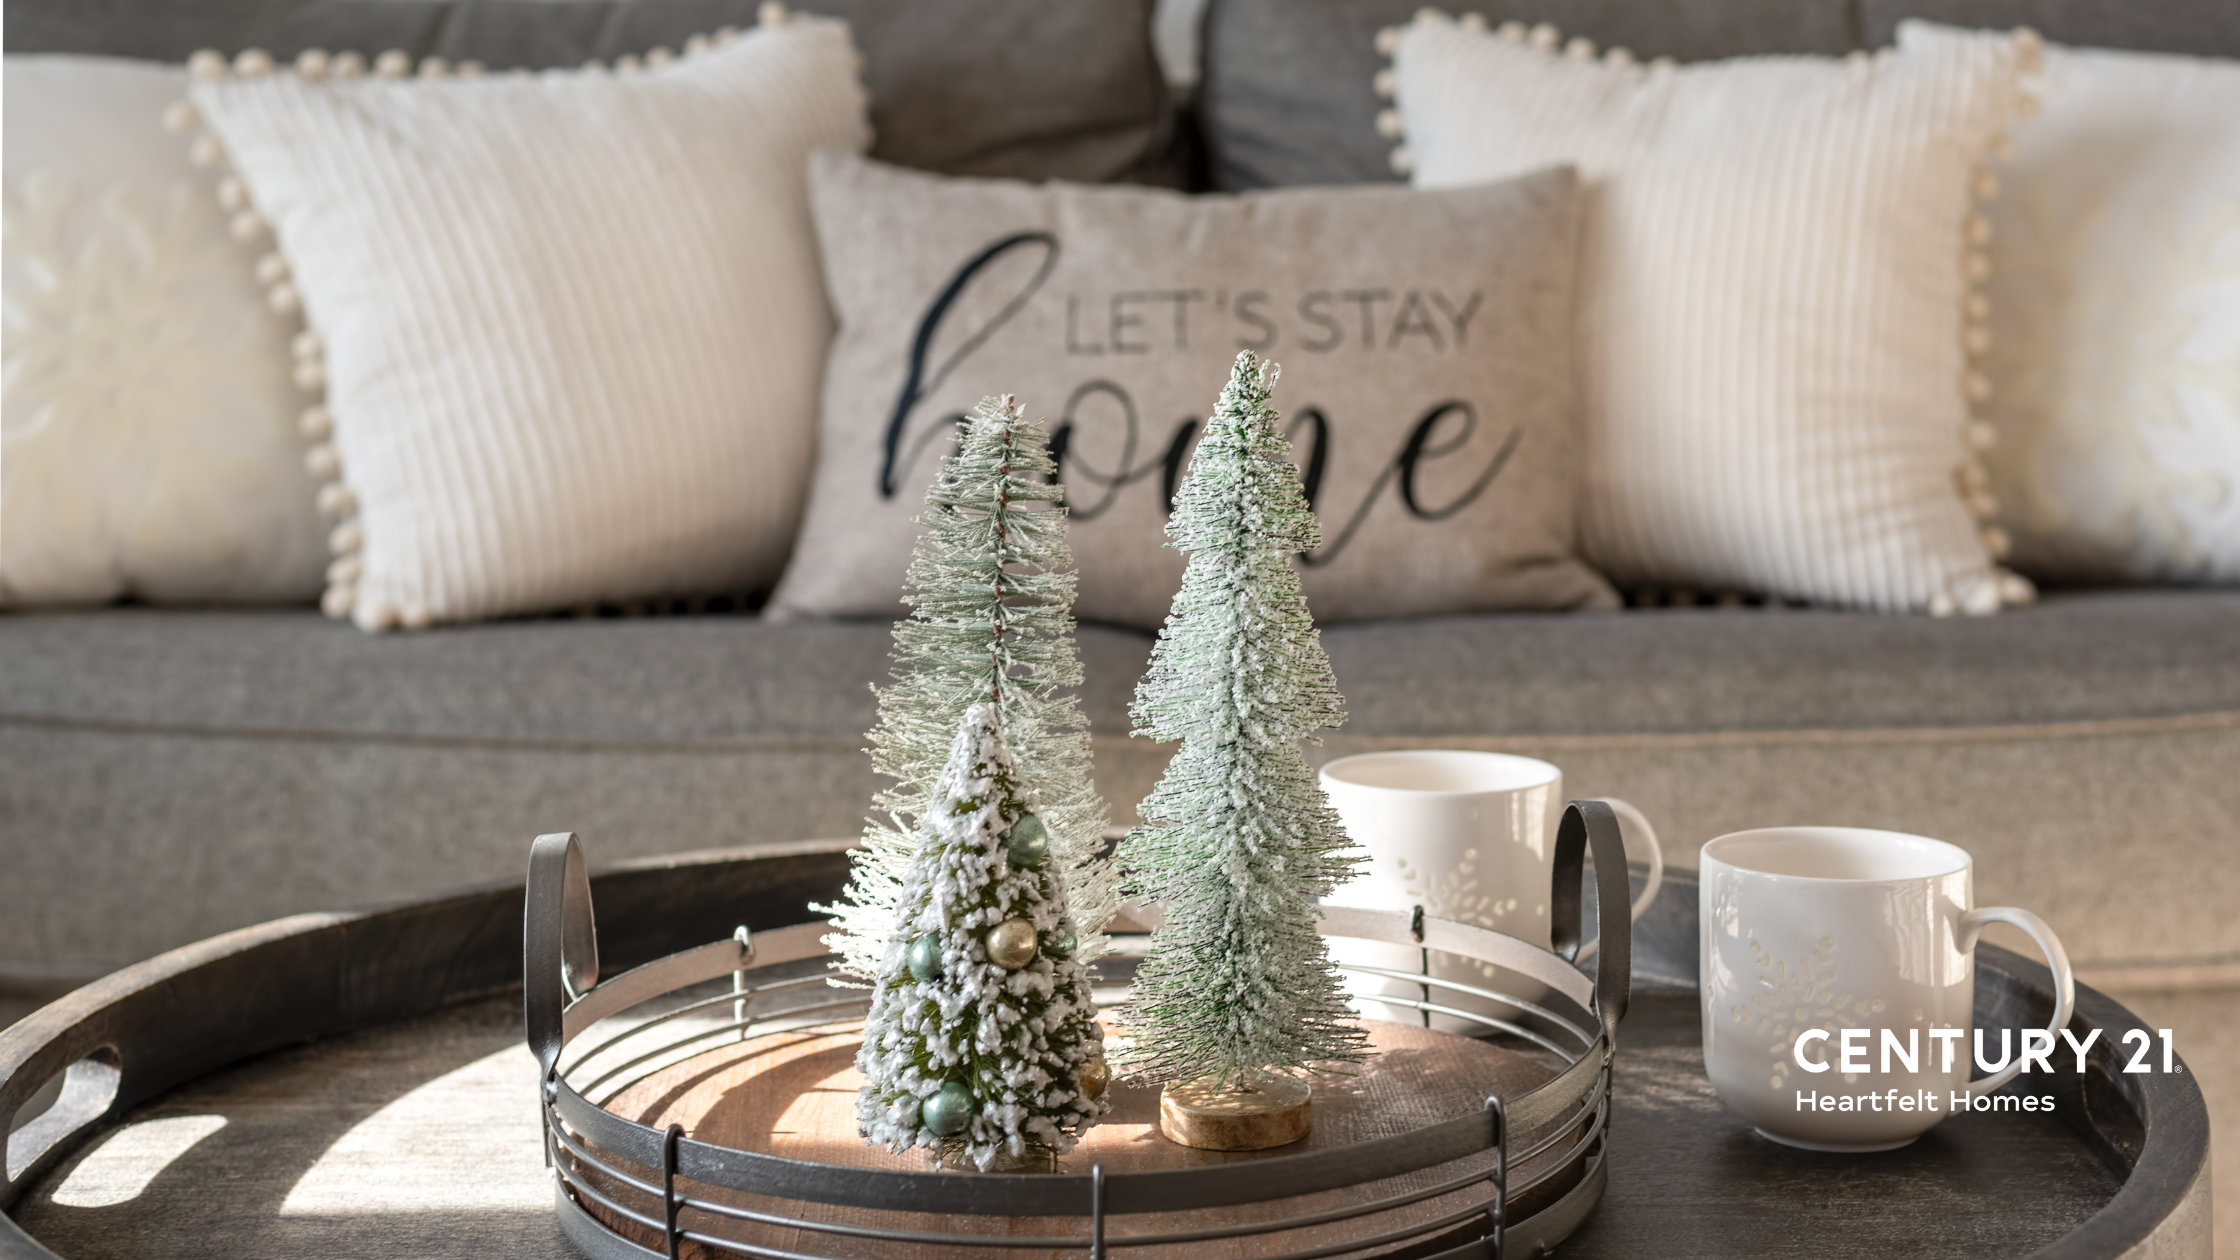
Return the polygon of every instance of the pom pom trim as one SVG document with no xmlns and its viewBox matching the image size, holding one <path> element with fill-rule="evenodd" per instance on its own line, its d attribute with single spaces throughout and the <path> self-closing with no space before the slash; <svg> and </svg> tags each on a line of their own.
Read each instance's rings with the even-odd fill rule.
<svg viewBox="0 0 2240 1260">
<path fill-rule="evenodd" d="M 312 325 L 281 241 L 255 258 L 253 274 L 274 316 L 294 324 L 292 381 L 313 399 L 299 417 L 298 430 L 308 444 L 304 457 L 306 470 L 319 481 L 314 500 L 321 514 L 337 520 L 327 539 L 334 561 L 328 566 L 320 607 L 329 619 L 349 619 L 366 631 L 424 630 L 436 620 L 428 604 L 413 600 L 400 605 L 358 598 L 366 537 L 356 493 L 348 484 L 334 436 L 336 422 L 326 397 L 328 378 L 324 339 Z M 367 75 L 398 82 L 416 74 L 420 80 L 475 79 L 486 73 L 481 62 L 466 60 L 453 64 L 432 55 L 417 64 L 402 50 L 387 50 L 370 59 L 360 53 L 305 49 L 284 65 L 262 49 L 250 48 L 230 58 L 213 49 L 198 50 L 187 59 L 186 68 L 194 80 L 258 79 L 290 74 L 305 82 L 359 80 Z M 245 180 L 229 166 L 222 141 L 208 129 L 192 100 L 181 99 L 163 109 L 160 122 L 168 131 L 191 134 L 188 152 L 195 165 L 219 169 L 215 192 L 233 238 L 246 244 L 259 241 L 272 231 Z M 654 72 L 737 41 L 743 33 L 727 26 L 711 35 L 695 35 L 686 41 L 682 57 L 665 47 L 616 58 L 616 74 Z M 794 20 L 786 5 L 768 0 L 757 11 L 758 25 L 777 28 Z M 591 60 L 582 73 L 607 73 L 603 64 Z"/>
<path fill-rule="evenodd" d="M 1959 434 L 1960 461 L 1954 468 L 1955 495 L 1974 520 L 1989 569 L 1954 576 L 1927 604 L 1934 616 L 1995 613 L 2001 605 L 2031 602 L 2036 591 L 2027 580 L 1996 565 L 2012 550 L 2009 533 L 1992 522 L 2001 509 L 1975 456 L 1996 446 L 1998 431 L 1979 411 L 1992 397 L 1992 384 L 1982 368 L 1992 349 L 1991 304 L 1982 286 L 1991 278 L 1993 222 L 1982 207 L 1999 195 L 1999 180 L 1988 164 L 2013 159 L 2014 147 L 2005 128 L 1995 135 L 1969 181 L 1971 204 L 1961 225 L 1963 246 L 1959 266 L 1964 278 L 1958 338 L 1966 365 L 1959 383 L 1965 412 Z M 1379 137 L 1394 142 L 1389 161 L 1393 170 L 1404 177 L 1414 173 L 1415 161 L 1407 142 L 1406 115 L 1398 106 L 1397 57 L 1412 28 L 1454 26 L 1478 36 L 1578 64 L 1597 61 L 1596 44 L 1582 36 L 1566 39 L 1555 25 L 1507 21 L 1490 30 L 1483 14 L 1469 13 L 1458 20 L 1429 6 L 1415 12 L 1409 26 L 1383 28 L 1375 36 L 1375 49 L 1390 63 L 1376 71 L 1372 86 L 1378 99 L 1397 103 L 1376 113 L 1374 125 Z M 2043 41 L 2034 30 L 2019 27 L 2011 34 L 2020 76 L 2007 112 L 2011 121 L 2028 119 L 2039 112 L 2043 87 Z M 1611 69 L 1663 76 L 1677 68 L 1671 57 L 1657 57 L 1641 68 L 1634 53 L 1622 47 L 1608 48 L 1598 59 Z M 1844 59 L 1857 68 L 1872 65 L 1873 57 L 1857 50 Z"/>
</svg>

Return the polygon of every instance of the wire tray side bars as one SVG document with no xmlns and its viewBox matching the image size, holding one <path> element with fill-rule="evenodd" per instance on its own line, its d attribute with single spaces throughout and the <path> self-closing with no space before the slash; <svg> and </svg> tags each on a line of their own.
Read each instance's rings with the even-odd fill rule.
<svg viewBox="0 0 2240 1260">
<path fill-rule="evenodd" d="M 1467 1205 L 1397 1224 L 1369 1221 L 1340 1243 L 1267 1252 L 1268 1260 L 1309 1260 L 1395 1248 L 1425 1258 L 1531 1256 L 1547 1251 L 1577 1228 L 1603 1195 L 1615 1031 L 1626 1011 L 1631 961 L 1627 868 L 1615 817 L 1600 802 L 1572 802 L 1559 825 L 1551 915 L 1555 953 L 1486 929 L 1425 914 L 1324 906 L 1321 933 L 1421 948 L 1425 972 L 1345 968 L 1419 984 L 1422 998 L 1382 995 L 1376 1001 L 1465 1020 L 1550 1051 L 1564 1066 L 1542 1085 L 1405 1134 L 1320 1150 L 1172 1171 L 967 1174 L 839 1166 L 694 1141 L 676 1124 L 661 1131 L 606 1110 L 602 1104 L 660 1068 L 719 1045 L 839 1022 L 866 1003 L 862 994 L 788 1004 L 777 1016 L 757 1017 L 757 1002 L 785 990 L 806 998 L 825 975 L 771 975 L 773 967 L 826 957 L 822 921 L 735 935 L 601 979 L 586 861 L 573 833 L 542 836 L 533 845 L 526 892 L 524 942 L 526 1036 L 541 1071 L 541 1128 L 561 1222 L 572 1243 L 593 1260 L 676 1260 L 688 1245 L 774 1260 L 812 1260 L 859 1252 L 803 1251 L 732 1235 L 739 1224 L 825 1246 L 952 1247 L 998 1256 L 1025 1248 L 1106 1259 L 1149 1248 L 1253 1237 L 1359 1220 L 1470 1190 Z M 1265 1209 L 1189 1231 L 1135 1232 L 1114 1229 L 1116 1217 L 1264 1205 L 1431 1170 L 1463 1160 L 1467 1167 L 1337 1207 L 1267 1217 Z M 1428 975 L 1430 950 L 1477 959 L 1546 989 L 1537 1001 Z M 1578 969 L 1586 855 L 1592 848 L 1601 934 L 1593 981 Z M 805 1211 L 811 1207 L 931 1214 L 958 1223 L 954 1229 L 892 1228 Z M 1030 1236 L 969 1225 L 970 1218 L 1052 1217 L 1069 1229 Z M 576 1043 L 595 1025 L 668 997 L 676 1000 L 587 1046 Z M 1459 1009 L 1447 993 L 1495 1001 L 1517 1012 L 1510 1020 Z M 693 1193 L 679 1183 L 734 1190 L 775 1204 L 754 1208 Z M 1512 1214 L 1512 1204 L 1544 1186 L 1538 1211 Z M 685 992 L 730 977 L 728 990 L 706 997 Z"/>
</svg>

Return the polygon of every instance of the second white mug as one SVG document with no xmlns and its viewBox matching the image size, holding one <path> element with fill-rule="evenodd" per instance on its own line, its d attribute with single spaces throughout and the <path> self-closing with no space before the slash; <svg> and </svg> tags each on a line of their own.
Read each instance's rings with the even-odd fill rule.
<svg viewBox="0 0 2240 1260">
<path fill-rule="evenodd" d="M 2020 927 L 2037 942 L 2054 976 L 2057 1002 L 2046 1031 L 2030 1030 L 2050 1046 L 2073 1012 L 2074 979 L 2059 940 L 2042 919 L 2019 908 L 1974 906 L 1971 857 L 1955 845 L 1925 837 L 1861 828 L 1787 826 L 1727 834 L 1704 845 L 1700 861 L 1702 1047 L 1708 1075 L 1721 1099 L 1772 1140 L 1817 1151 L 1876 1151 L 1906 1145 L 1955 1110 L 1955 1098 L 1996 1091 L 2022 1070 L 2022 1054 L 2007 1051 L 2009 1031 L 1973 1029 L 1974 945 L 1983 926 L 1994 921 Z M 1996 1071 L 1979 1080 L 1968 1079 L 1987 1031 L 1999 1049 Z"/>
</svg>

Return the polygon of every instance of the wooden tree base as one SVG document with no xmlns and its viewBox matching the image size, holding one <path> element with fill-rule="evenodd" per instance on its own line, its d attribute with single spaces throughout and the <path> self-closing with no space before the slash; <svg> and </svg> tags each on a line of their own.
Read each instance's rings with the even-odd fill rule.
<svg viewBox="0 0 2240 1260">
<path fill-rule="evenodd" d="M 1167 1085 L 1160 1096 L 1160 1130 L 1170 1141 L 1193 1148 L 1226 1151 L 1266 1150 L 1307 1138 L 1312 1125 L 1312 1099 L 1309 1084 L 1289 1076 L 1259 1073 L 1243 1088 L 1230 1088 L 1206 1081 Z"/>
</svg>

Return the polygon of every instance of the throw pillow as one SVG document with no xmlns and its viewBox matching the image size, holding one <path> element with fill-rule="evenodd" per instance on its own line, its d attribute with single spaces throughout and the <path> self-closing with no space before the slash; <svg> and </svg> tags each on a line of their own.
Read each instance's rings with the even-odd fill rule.
<svg viewBox="0 0 2240 1260">
<path fill-rule="evenodd" d="M 796 522 L 813 442 L 816 378 L 831 326 L 818 278 L 804 179 L 811 149 L 864 144 L 863 103 L 844 26 L 803 17 L 766 26 L 707 51 L 636 70 L 406 78 L 401 54 L 375 62 L 307 53 L 290 73 L 249 52 L 227 68 L 208 55 L 192 97 L 209 134 L 246 184 L 228 184 L 240 236 L 276 235 L 279 251 L 259 264 L 277 305 L 301 305 L 312 334 L 299 340 L 301 382 L 326 391 L 304 422 L 333 434 L 310 457 L 339 487 L 329 498 L 356 515 L 335 529 L 326 609 L 374 629 L 538 611 L 595 601 L 755 590 L 777 577 Z"/>
<path fill-rule="evenodd" d="M 1586 455 L 1581 537 L 1586 556 L 1620 583 L 1680 583 L 1869 609 L 1989 612 L 2030 595 L 2028 583 L 1995 568 L 1972 515 L 1992 507 L 1967 448 L 1969 347 L 1980 348 L 1981 219 L 1970 219 L 1970 184 L 1989 192 L 1994 176 L 1977 167 L 2016 107 L 2021 41 L 1834 59 L 1770 56 L 1688 66 L 1642 65 L 1542 30 L 1431 18 L 1379 37 L 1394 51 L 1398 113 L 1384 120 L 1419 188 L 1453 188 L 1556 162 L 1577 163 L 1588 190 L 1582 264 L 1580 344 Z"/>
<path fill-rule="evenodd" d="M 305 601 L 317 597 L 325 562 L 323 536 L 295 427 L 299 402 L 289 377 L 288 334 L 245 269 L 212 194 L 215 178 L 194 168 L 158 120 L 187 86 L 180 70 L 87 56 L 9 56 L 5 61 L 4 252 L 0 283 L 6 321 L 0 391 L 0 605 L 103 602 L 126 595 L 150 602 Z"/>
<path fill-rule="evenodd" d="M 811 182 L 828 283 L 841 325 L 826 375 L 819 460 L 804 534 L 772 603 L 778 615 L 895 615 L 926 489 L 958 418 L 983 396 L 1011 393 L 1049 424 L 1071 515 L 1080 618 L 1149 627 L 1161 625 L 1185 564 L 1162 534 L 1173 490 L 1239 349 L 1257 349 L 1283 365 L 1277 395 L 1326 541 L 1300 563 L 1316 616 L 1336 620 L 1487 609 L 1610 606 L 1613 593 L 1573 556 L 1574 414 L 1570 332 L 1576 213 L 1573 177 L 1561 168 L 1449 194 L 1367 188 L 1196 198 L 1161 191 L 940 179 L 838 155 L 819 155 Z"/>
<path fill-rule="evenodd" d="M 2240 582 L 2240 62 L 2051 46 L 2045 49 L 2042 116 L 2016 127 L 2014 162 L 1988 212 L 1992 224 L 1987 416 L 2001 437 L 1988 461 L 2002 524 L 2013 534 L 2017 566 L 2055 578 Z M 1910 22 L 1899 27 L 1900 46 L 1912 51 L 1982 44 L 1999 36 Z"/>
</svg>

